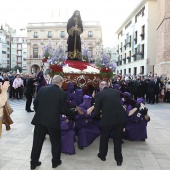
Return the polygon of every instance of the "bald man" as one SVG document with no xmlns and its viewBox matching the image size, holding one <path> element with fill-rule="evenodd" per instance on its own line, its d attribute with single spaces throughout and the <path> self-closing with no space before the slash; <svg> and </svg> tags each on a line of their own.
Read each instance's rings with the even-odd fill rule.
<svg viewBox="0 0 170 170">
<path fill-rule="evenodd" d="M 114 157 L 116 161 L 118 166 L 122 166 L 121 165 L 123 161 L 122 150 L 122 142 L 123 130 L 126 120 L 126 116 L 125 111 L 121 103 L 120 96 L 120 92 L 109 87 L 107 83 L 108 82 L 102 81 L 99 86 L 100 90 L 100 92 L 96 94 L 95 99 L 95 108 L 94 113 L 95 117 L 100 118 L 101 118 L 100 124 L 101 128 L 101 133 L 99 150 L 98 157 L 103 161 L 105 161 L 108 150 L 108 143 L 111 131 L 113 131 L 114 135 L 113 141 L 114 143 Z"/>
</svg>

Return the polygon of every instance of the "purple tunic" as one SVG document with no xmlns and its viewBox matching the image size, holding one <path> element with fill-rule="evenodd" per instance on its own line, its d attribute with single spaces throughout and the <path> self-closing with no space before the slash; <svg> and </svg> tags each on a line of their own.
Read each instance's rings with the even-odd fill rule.
<svg viewBox="0 0 170 170">
<path fill-rule="evenodd" d="M 93 120 L 94 115 L 93 111 L 92 113 L 88 115 L 87 113 L 87 109 L 91 107 L 91 98 L 92 97 L 88 96 L 89 97 L 88 99 L 86 94 L 84 97 L 83 103 L 80 105 L 78 106 L 83 110 L 84 114 L 82 115 L 76 115 L 75 120 L 75 126 L 76 134 L 78 137 L 78 146 L 82 147 L 86 147 L 90 145 L 100 134 L 99 122 Z"/>
<path fill-rule="evenodd" d="M 147 122 L 144 118 L 142 114 L 137 110 L 133 115 L 129 116 L 128 117 L 129 111 L 133 109 L 131 105 L 128 105 L 126 109 L 126 110 L 128 121 L 126 125 L 125 130 L 126 138 L 131 141 L 143 140 L 147 138 Z"/>
<path fill-rule="evenodd" d="M 69 82 L 67 86 L 66 93 L 67 93 L 67 97 L 69 100 L 73 100 L 75 98 L 74 89 L 74 84 L 71 82 Z"/>
<path fill-rule="evenodd" d="M 75 92 L 74 98 L 71 102 L 70 104 L 72 105 L 79 106 L 83 101 L 83 89 L 76 89 Z"/>
<path fill-rule="evenodd" d="M 61 153 L 71 154 L 75 154 L 75 149 L 74 145 L 75 133 L 73 126 L 74 122 L 73 121 L 69 121 L 68 123 L 66 122 L 67 118 L 66 116 L 62 115 L 60 116 L 61 126 Z"/>
<path fill-rule="evenodd" d="M 40 71 L 37 75 L 38 83 L 36 91 L 37 94 L 40 89 L 42 87 L 47 85 L 47 83 L 45 79 L 42 71 Z"/>
</svg>

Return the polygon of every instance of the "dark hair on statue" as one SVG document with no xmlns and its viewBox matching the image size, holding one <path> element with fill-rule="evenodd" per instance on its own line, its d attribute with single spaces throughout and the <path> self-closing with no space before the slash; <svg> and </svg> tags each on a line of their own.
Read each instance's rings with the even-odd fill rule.
<svg viewBox="0 0 170 170">
<path fill-rule="evenodd" d="M 80 12 L 79 13 L 78 17 L 77 15 L 78 19 L 78 24 L 80 27 L 81 21 L 82 23 L 81 18 L 80 11 L 79 10 L 75 10 L 71 18 L 70 19 L 74 21 L 75 15 L 76 17 L 76 12 Z"/>
<path fill-rule="evenodd" d="M 78 19 L 82 20 L 81 19 L 80 11 L 79 10 L 75 10 L 72 16 L 73 19 L 76 15 L 76 12 L 79 12 Z"/>
</svg>

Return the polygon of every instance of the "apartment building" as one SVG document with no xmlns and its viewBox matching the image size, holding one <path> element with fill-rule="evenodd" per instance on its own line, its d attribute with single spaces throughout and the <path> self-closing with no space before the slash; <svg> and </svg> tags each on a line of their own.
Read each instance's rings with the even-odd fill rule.
<svg viewBox="0 0 170 170">
<path fill-rule="evenodd" d="M 14 35 L 11 38 L 11 68 L 14 68 L 16 66 L 20 66 L 22 68 L 22 72 L 27 72 L 26 60 L 27 58 L 27 40 L 26 33 L 21 35 L 19 33 Z"/>
<path fill-rule="evenodd" d="M 116 32 L 116 33 L 118 37 L 117 51 L 118 55 L 117 60 L 117 65 L 116 72 L 122 75 L 128 74 L 128 73 L 136 75 L 140 73 L 145 74 L 146 74 L 150 72 L 154 72 L 154 66 L 156 62 L 156 48 L 157 34 L 156 30 L 157 12 L 157 0 L 142 0 L 141 2 L 127 18 L 122 24 Z"/>
</svg>

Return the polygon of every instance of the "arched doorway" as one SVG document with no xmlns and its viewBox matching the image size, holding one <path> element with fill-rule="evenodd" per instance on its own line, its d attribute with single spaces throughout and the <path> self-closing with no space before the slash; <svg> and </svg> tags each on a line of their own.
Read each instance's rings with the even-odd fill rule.
<svg viewBox="0 0 170 170">
<path fill-rule="evenodd" d="M 35 64 L 31 66 L 31 73 L 33 74 L 34 73 L 38 73 L 40 71 L 40 67 L 37 65 Z"/>
</svg>

